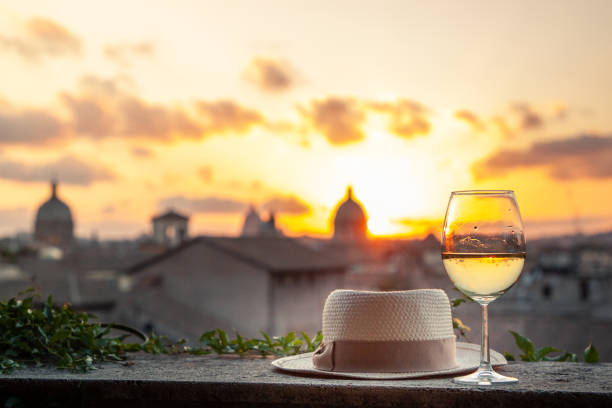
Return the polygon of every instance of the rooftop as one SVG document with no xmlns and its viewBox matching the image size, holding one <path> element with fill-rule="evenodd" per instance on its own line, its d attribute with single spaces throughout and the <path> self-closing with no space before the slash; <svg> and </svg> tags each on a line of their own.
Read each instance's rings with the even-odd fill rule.
<svg viewBox="0 0 612 408">
<path fill-rule="evenodd" d="M 201 244 L 230 255 L 260 268 L 274 272 L 327 270 L 344 268 L 347 264 L 342 260 L 331 255 L 325 255 L 316 250 L 309 247 L 292 238 L 276 237 L 213 237 L 201 236 L 192 239 L 175 248 L 132 266 L 128 271 L 132 273 L 137 272 L 143 268 L 162 260 L 175 256 L 186 248 L 194 245 Z"/>
<path fill-rule="evenodd" d="M 166 220 L 181 220 L 186 221 L 190 218 L 189 217 L 181 214 L 171 209 L 164 213 L 159 215 L 152 218 L 153 221 Z"/>
</svg>

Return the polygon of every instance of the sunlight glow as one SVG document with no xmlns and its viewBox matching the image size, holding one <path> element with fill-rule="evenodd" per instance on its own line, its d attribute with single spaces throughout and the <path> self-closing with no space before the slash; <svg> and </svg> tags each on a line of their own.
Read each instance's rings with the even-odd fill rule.
<svg viewBox="0 0 612 408">
<path fill-rule="evenodd" d="M 509 8 L 480 1 L 476 14 L 456 2 L 446 2 L 445 13 L 427 5 L 398 2 L 391 8 L 368 0 L 356 8 L 314 0 L 298 11 L 290 2 L 260 2 L 256 13 L 240 12 L 222 2 L 182 6 L 166 1 L 144 11 L 142 4 L 115 0 L 98 3 L 63 0 L 52 2 L 9 0 L 0 5 L 0 43 L 6 39 L 0 61 L 3 70 L 0 79 L 0 194 L 0 235 L 31 230 L 37 205 L 46 199 L 53 172 L 81 173 L 79 182 L 60 177 L 60 194 L 75 213 L 77 235 L 123 236 L 144 233 L 163 200 L 173 197 L 190 201 L 190 231 L 196 234 L 236 234 L 241 227 L 245 202 L 261 207 L 270 199 L 293 197 L 309 210 L 278 212 L 277 221 L 287 235 L 331 236 L 333 212 L 349 184 L 368 215 L 371 236 L 417 236 L 438 231 L 451 190 L 500 187 L 515 190 L 523 217 L 534 221 L 527 234 L 574 232 L 580 222 L 586 231 L 612 228 L 611 200 L 612 178 L 605 164 L 607 151 L 554 149 L 554 142 L 572 139 L 579 145 L 585 130 L 604 139 L 610 138 L 612 104 L 604 86 L 612 60 L 590 36 L 597 27 L 599 39 L 611 36 L 610 8 L 572 2 L 543 13 L 533 13 L 528 3 Z M 245 79 L 245 68 L 260 61 L 286 61 L 289 71 L 270 70 L 274 91 Z M 71 34 L 42 39 L 27 28 L 31 18 L 45 18 Z M 494 161 L 479 174 L 472 167 L 507 151 L 508 163 Z M 206 200 L 234 204 L 222 209 L 203 208 Z M 328 100 L 327 110 L 313 114 L 313 104 Z M 517 26 L 541 27 L 541 37 Z M 572 61 L 571 79 L 564 64 L 550 61 Z M 546 160 L 533 160 L 548 145 Z M 548 37 L 565 46 L 549 48 Z M 118 50 L 119 58 L 109 56 L 108 47 Z M 570 29 L 565 15 L 577 16 Z M 80 161 L 79 172 L 65 165 Z M 147 52 L 136 52 L 139 44 L 148 44 Z M 471 44 L 469 54 L 455 44 Z M 523 70 L 525 60 L 531 61 L 528 74 Z M 289 39 L 278 35 L 284 32 L 295 33 Z M 498 25 L 501 11 L 506 23 Z"/>
</svg>

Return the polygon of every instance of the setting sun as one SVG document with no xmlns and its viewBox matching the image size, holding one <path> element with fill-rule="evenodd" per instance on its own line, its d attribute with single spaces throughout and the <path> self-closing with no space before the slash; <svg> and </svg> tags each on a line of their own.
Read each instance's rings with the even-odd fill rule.
<svg viewBox="0 0 612 408">
<path fill-rule="evenodd" d="M 357 378 L 409 378 L 426 374 L 428 384 L 439 381 L 442 399 L 421 392 L 426 403 L 444 406 L 450 393 L 465 403 L 469 389 L 445 390 L 450 374 L 480 367 L 479 387 L 491 379 L 494 366 L 516 359 L 507 371 L 521 374 L 519 393 L 534 388 L 520 358 L 547 370 L 580 359 L 572 375 L 590 385 L 586 363 L 612 360 L 612 67 L 612 0 L 465 1 L 449 0 L 257 0 L 103 0 L 2 0 L 0 4 L 0 318 L 0 344 L 13 347 L 0 360 L 0 371 L 24 368 L 19 376 L 43 384 L 51 372 L 40 364 L 85 371 L 98 367 L 96 379 L 125 371 L 122 388 L 129 392 L 140 372 L 148 378 L 150 364 L 171 363 L 170 370 L 155 371 L 166 382 L 185 377 L 181 364 L 196 364 L 206 378 L 188 382 L 191 388 L 222 381 L 232 387 L 267 383 L 311 382 L 291 402 L 306 405 L 341 405 L 339 398 L 323 396 L 311 379 L 282 379 L 282 369 L 314 366 L 312 375 L 346 374 L 337 357 L 346 354 L 375 357 L 345 367 Z M 0 381 L 24 390 L 6 391 L 8 405 L 41 405 L 12 374 Z M 291 395 L 258 401 L 259 392 L 228 395 L 230 405 L 282 405 Z M 351 393 L 353 380 L 345 385 L 348 401 L 397 404 L 398 392 L 368 398 Z M 197 391 L 170 402 L 206 405 L 206 393 Z M 408 358 L 381 365 L 375 358 L 394 350 Z M 61 385 L 70 401 L 81 401 L 61 374 Z M 76 319 L 73 336 L 66 337 L 66 316 Z M 148 403 L 140 388 L 130 402 Z M 337 300 L 348 308 L 346 316 L 337 314 Z M 433 349 L 445 361 L 427 362 Z M 333 332 L 340 315 L 347 329 Z M 161 360 L 145 357 L 150 351 L 162 352 Z M 491 301 L 491 338 L 486 334 Z M 115 363 L 134 353 L 135 362 Z M 214 353 L 232 355 L 238 359 L 214 358 Z M 24 325 L 13 325 L 13 315 L 22 317 Z M 73 383 L 90 374 L 76 372 Z M 312 387 L 317 400 L 304 397 Z M 396 388 L 419 390 L 402 382 Z M 409 307 L 397 307 L 404 295 Z"/>
<path fill-rule="evenodd" d="M 373 236 L 418 236 L 437 231 L 450 191 L 469 188 L 507 188 L 516 190 L 530 236 L 612 228 L 612 216 L 608 203 L 612 189 L 610 100 L 599 84 L 607 80 L 605 67 L 612 67 L 612 55 L 594 46 L 595 28 L 609 33 L 605 12 L 591 10 L 589 16 L 557 8 L 547 18 L 557 41 L 513 28 L 532 18 L 522 7 L 502 11 L 508 24 L 502 27 L 493 24 L 502 7 L 483 3 L 479 17 L 450 2 L 444 15 L 424 5 L 405 1 L 381 8 L 375 3 L 337 5 L 324 13 L 314 3 L 297 14 L 291 5 L 264 1 L 256 7 L 240 6 L 241 12 L 212 2 L 195 8 L 166 3 L 143 14 L 140 4 L 110 1 L 101 6 L 66 0 L 50 4 L 26 1 L 5 2 L 0 8 L 0 61 L 4 70 L 0 82 L 0 189 L 3 193 L 0 215 L 4 234 L 31 230 L 35 207 L 46 197 L 51 177 L 60 180 L 59 193 L 75 211 L 77 234 L 82 236 L 125 237 L 147 232 L 149 217 L 170 207 L 191 215 L 193 233 L 233 235 L 239 231 L 249 204 L 266 213 L 273 211 L 285 235 L 330 236 L 332 211 L 350 184 L 369 217 L 368 227 Z M 567 80 L 567 72 L 550 63 L 559 59 L 576 61 L 571 76 L 584 78 L 583 83 Z M 579 18 L 570 36 L 564 28 L 565 13 Z M 470 53 L 458 53 L 452 43 L 471 44 Z M 388 30 L 371 30 L 373 21 L 383 21 Z M 486 37 L 464 27 L 477 27 L 495 35 Z M 261 24 L 273 15 L 277 22 Z M 596 57 L 597 65 L 583 62 Z M 521 61 L 530 61 L 528 73 Z"/>
</svg>

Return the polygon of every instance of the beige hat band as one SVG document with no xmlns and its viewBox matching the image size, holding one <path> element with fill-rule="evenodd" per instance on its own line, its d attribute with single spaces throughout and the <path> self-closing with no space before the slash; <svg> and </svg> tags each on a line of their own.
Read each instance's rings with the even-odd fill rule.
<svg viewBox="0 0 612 408">
<path fill-rule="evenodd" d="M 373 373 L 396 373 L 420 371 L 434 371 L 449 370 L 457 367 L 456 356 L 456 344 L 455 337 L 441 339 L 412 341 L 376 341 L 338 340 L 327 343 L 322 343 L 313 355 L 312 359 L 314 367 L 320 370 L 327 371 Z"/>
</svg>

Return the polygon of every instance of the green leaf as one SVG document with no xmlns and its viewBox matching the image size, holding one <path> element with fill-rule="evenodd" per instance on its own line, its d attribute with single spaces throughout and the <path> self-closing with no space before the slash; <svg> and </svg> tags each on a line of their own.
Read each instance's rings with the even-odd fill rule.
<svg viewBox="0 0 612 408">
<path fill-rule="evenodd" d="M 306 343 L 307 347 L 307 351 L 313 351 L 312 348 L 312 342 L 310 338 L 306 332 L 302 331 L 301 334 L 302 337 Z"/>
<path fill-rule="evenodd" d="M 211 353 L 211 352 L 212 351 L 201 348 L 193 348 L 195 349 L 191 349 L 187 350 L 189 354 L 196 355 L 207 355 Z"/>
<path fill-rule="evenodd" d="M 219 337 L 222 346 L 227 347 L 228 345 L 228 340 L 225 331 L 221 330 L 222 329 L 217 329 L 216 331 Z"/>
<path fill-rule="evenodd" d="M 460 300 L 462 300 L 457 303 L 457 306 L 464 302 L 474 302 L 474 300 L 470 297 L 465 294 L 455 287 L 453 287 L 454 290 L 460 294 L 460 298 L 454 298 L 452 301 L 452 302 Z"/>
<path fill-rule="evenodd" d="M 321 331 L 318 331 L 316 336 L 312 344 L 314 349 L 318 348 L 320 344 L 321 344 L 323 340 L 323 336 Z"/>
<path fill-rule="evenodd" d="M 504 357 L 505 357 L 507 361 L 515 361 L 515 357 L 511 354 L 508 352 L 504 352 Z"/>
<path fill-rule="evenodd" d="M 51 322 L 52 318 L 53 320 L 52 309 L 53 305 L 52 304 L 52 299 L 50 295 L 47 303 L 43 306 L 43 314 L 46 318 L 48 322 Z"/>
<path fill-rule="evenodd" d="M 451 305 L 452 307 L 456 307 L 466 302 L 466 299 L 462 298 L 456 298 L 451 300 Z"/>
<path fill-rule="evenodd" d="M 213 330 L 206 332 L 203 334 L 201 336 L 199 340 L 202 342 L 208 341 L 215 335 L 216 331 L 217 330 Z"/>
<path fill-rule="evenodd" d="M 287 347 L 295 338 L 295 333 L 293 332 L 289 332 L 284 338 L 283 343 L 283 347 Z"/>
<path fill-rule="evenodd" d="M 44 343 L 48 343 L 48 338 L 46 334 L 43 329 L 39 326 L 36 326 L 36 328 L 38 332 L 41 336 L 44 342 Z"/>
<path fill-rule="evenodd" d="M 33 305 L 31 296 L 22 301 L 12 298 L 4 302 L 0 300 L 0 371 L 4 373 L 28 364 L 38 367 L 48 364 L 53 364 L 60 368 L 81 371 L 94 370 L 96 363 L 104 361 L 116 361 L 124 359 L 127 352 L 136 351 L 143 351 L 155 353 L 170 353 L 182 351 L 183 340 L 172 344 L 166 338 L 154 335 L 142 344 L 124 344 L 125 336 L 110 337 L 110 326 L 89 322 L 90 315 L 75 311 L 69 304 L 59 308 L 53 304 L 53 299 L 49 296 L 41 306 Z M 132 332 L 137 330 L 124 326 L 110 324 L 117 329 Z"/>
<path fill-rule="evenodd" d="M 70 331 L 67 329 L 61 329 L 63 330 L 59 330 L 54 333 L 49 341 L 51 343 L 55 343 L 59 341 L 61 341 L 65 339 L 70 335 Z"/>
<path fill-rule="evenodd" d="M 537 361 L 541 361 L 545 358 L 544 357 L 551 353 L 559 352 L 560 350 L 554 347 L 549 346 L 545 346 L 540 348 L 535 351 L 534 360 Z"/>
<path fill-rule="evenodd" d="M 273 345 L 272 341 L 268 334 L 263 331 L 260 331 L 260 332 L 264 337 L 268 345 L 271 346 Z"/>
<path fill-rule="evenodd" d="M 573 362 L 577 362 L 577 358 L 575 354 L 569 352 L 565 352 L 565 353 L 559 356 L 551 358 L 549 357 L 544 357 L 543 361 L 549 361 L 562 362 L 566 361 Z"/>
<path fill-rule="evenodd" d="M 263 339 L 248 339 L 237 332 L 231 341 L 223 330 L 217 329 L 203 333 L 200 337 L 201 347 L 187 347 L 184 338 L 174 343 L 165 337 L 153 333 L 148 337 L 142 335 L 143 343 L 125 343 L 126 335 L 112 337 L 110 327 L 133 334 L 140 332 L 132 328 L 111 323 L 107 324 L 90 323 L 91 315 L 76 311 L 69 305 L 55 306 L 51 297 L 38 306 L 32 302 L 33 296 L 22 300 L 12 298 L 7 301 L 0 301 L 0 372 L 4 373 L 28 365 L 39 367 L 50 363 L 59 368 L 81 371 L 96 370 L 96 364 L 105 361 L 119 361 L 125 359 L 127 353 L 139 351 L 160 354 L 189 353 L 195 355 L 209 354 L 214 351 L 219 354 L 240 354 L 252 353 L 281 356 L 295 354 L 305 351 L 314 351 L 323 341 L 321 330 L 312 338 L 305 332 L 300 332 L 299 337 L 293 332 L 272 338 L 261 330 Z M 531 341 L 515 332 L 510 332 L 523 353 L 520 358 L 526 361 L 577 361 L 576 355 L 566 352 L 556 357 L 549 357 L 550 353 L 559 352 L 555 347 L 547 346 L 535 350 Z M 591 344 L 584 352 L 585 362 L 599 361 L 598 351 Z M 455 318 L 452 325 L 458 330 L 469 331 L 468 327 Z M 464 296 L 456 304 L 472 301 Z M 513 355 L 505 353 L 507 360 L 515 360 Z"/>
<path fill-rule="evenodd" d="M 593 344 L 589 344 L 585 350 L 584 351 L 584 361 L 587 363 L 598 363 L 599 361 L 599 354 L 597 350 Z"/>
<path fill-rule="evenodd" d="M 205 333 L 201 336 L 200 341 L 206 346 L 210 348 L 218 354 L 222 354 L 225 348 L 218 337 L 219 329 L 216 329 Z"/>
<path fill-rule="evenodd" d="M 290 345 L 293 349 L 291 353 L 289 353 L 294 355 L 299 353 L 303 344 L 302 340 L 298 339 L 295 339 Z"/>
<path fill-rule="evenodd" d="M 237 345 L 239 349 L 243 348 L 245 346 L 245 342 L 243 340 L 242 336 L 237 332 L 235 332 L 236 339 L 231 342 L 229 342 Z"/>
<path fill-rule="evenodd" d="M 247 340 L 245 341 L 243 337 L 237 332 L 235 332 L 236 337 L 234 340 L 230 341 L 230 345 L 234 345 L 234 347 L 230 347 L 231 349 L 241 355 L 249 351 L 252 347 L 252 344 L 256 341 L 254 340 Z"/>
<path fill-rule="evenodd" d="M 520 356 L 523 361 L 535 361 L 534 352 L 534 347 L 532 342 L 527 338 L 513 331 L 509 331 L 512 335 L 518 348 L 525 353 Z"/>
<path fill-rule="evenodd" d="M 456 318 L 452 319 L 453 328 L 457 330 L 458 330 L 459 334 L 466 339 L 467 339 L 467 335 L 471 330 L 471 328 L 463 323 L 460 319 Z"/>
</svg>

